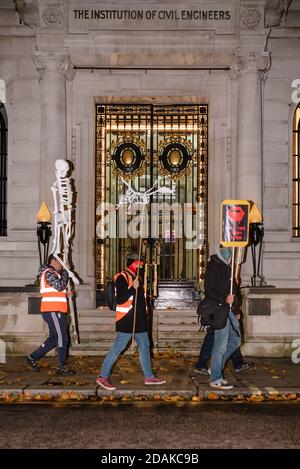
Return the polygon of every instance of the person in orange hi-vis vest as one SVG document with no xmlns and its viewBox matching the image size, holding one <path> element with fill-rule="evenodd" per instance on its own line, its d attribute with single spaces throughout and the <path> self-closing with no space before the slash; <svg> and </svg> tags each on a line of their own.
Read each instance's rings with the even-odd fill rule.
<svg viewBox="0 0 300 469">
<path fill-rule="evenodd" d="M 131 253 L 126 256 L 126 269 L 116 274 L 114 278 L 117 299 L 116 314 L 116 329 L 117 333 L 115 341 L 112 347 L 104 359 L 100 373 L 96 380 L 98 385 L 107 390 L 115 390 L 116 388 L 110 380 L 111 370 L 120 353 L 123 351 L 131 339 L 133 334 L 133 324 L 135 324 L 134 337 L 137 343 L 139 349 L 140 361 L 144 376 L 144 385 L 161 385 L 166 383 L 166 380 L 155 377 L 152 370 L 150 352 L 150 344 L 147 331 L 148 323 L 147 318 L 146 297 L 143 286 L 138 277 L 138 270 L 142 268 L 144 263 L 139 260 L 139 256 L 135 253 Z M 137 294 L 136 317 L 134 322 L 134 307 L 136 294 Z"/>
<path fill-rule="evenodd" d="M 48 260 L 48 264 L 42 265 L 39 271 L 40 291 L 42 297 L 40 310 L 43 318 L 49 327 L 49 337 L 32 353 L 26 357 L 27 363 L 36 371 L 40 370 L 38 362 L 40 358 L 55 347 L 57 351 L 57 374 L 69 376 L 75 374 L 75 371 L 66 366 L 68 342 L 67 322 L 68 316 L 68 305 L 67 296 L 70 296 L 66 290 L 69 277 L 67 272 L 56 258 L 51 254 Z"/>
</svg>

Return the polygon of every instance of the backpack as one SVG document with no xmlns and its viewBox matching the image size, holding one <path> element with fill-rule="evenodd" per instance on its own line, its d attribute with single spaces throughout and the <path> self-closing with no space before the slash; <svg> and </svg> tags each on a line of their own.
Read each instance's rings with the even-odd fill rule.
<svg viewBox="0 0 300 469">
<path fill-rule="evenodd" d="M 204 327 L 208 326 L 214 328 L 212 329 L 218 330 L 222 329 L 226 326 L 227 320 L 229 316 L 229 305 L 225 303 L 222 303 L 205 298 L 199 302 L 197 309 L 198 318 L 198 322 Z"/>
<path fill-rule="evenodd" d="M 115 286 L 114 281 L 110 281 L 107 287 L 106 294 L 106 301 L 108 306 L 110 310 L 115 311 L 116 309 L 117 303 L 117 299 L 115 290 Z"/>
<path fill-rule="evenodd" d="M 125 273 L 125 274 L 127 278 L 127 283 L 128 281 L 128 275 L 126 272 L 121 272 L 115 276 L 113 281 L 110 281 L 108 284 L 106 292 L 106 302 L 110 310 L 115 311 L 116 311 L 117 303 L 117 298 L 115 286 L 115 281 L 117 278 L 117 276 L 123 273 Z"/>
</svg>

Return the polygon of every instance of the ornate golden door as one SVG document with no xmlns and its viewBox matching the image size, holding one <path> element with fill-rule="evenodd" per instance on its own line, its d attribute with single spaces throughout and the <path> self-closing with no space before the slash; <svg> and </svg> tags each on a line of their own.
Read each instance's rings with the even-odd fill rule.
<svg viewBox="0 0 300 469">
<path fill-rule="evenodd" d="M 159 281 L 191 281 L 197 286 L 203 277 L 207 256 L 207 183 L 208 105 L 173 105 L 97 104 L 96 109 L 96 219 L 95 252 L 96 290 L 103 290 L 110 279 L 124 267 L 125 252 L 138 251 L 138 238 L 124 234 L 123 226 L 120 222 L 120 211 L 115 209 L 129 185 L 135 191 L 143 192 L 154 186 L 174 189 L 174 195 L 157 193 L 152 195 L 147 206 L 146 233 L 143 245 L 146 250 L 148 245 L 151 257 L 150 262 L 156 262 Z M 186 235 L 186 225 L 193 229 L 200 229 L 203 239 L 196 249 Z M 163 220 L 159 211 L 162 206 L 168 208 Z M 128 211 L 127 223 L 132 223 L 132 214 Z M 168 212 L 170 205 L 172 209 Z"/>
</svg>

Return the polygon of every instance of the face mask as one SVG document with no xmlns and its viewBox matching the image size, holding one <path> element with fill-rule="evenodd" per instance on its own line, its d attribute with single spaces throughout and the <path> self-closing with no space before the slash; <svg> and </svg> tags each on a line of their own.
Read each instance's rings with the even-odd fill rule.
<svg viewBox="0 0 300 469">
<path fill-rule="evenodd" d="M 139 265 L 140 267 L 140 271 L 144 264 L 144 262 L 137 260 L 136 260 L 128 267 L 131 272 L 135 275 L 137 275 L 138 267 Z"/>
<path fill-rule="evenodd" d="M 226 247 L 222 247 L 221 249 L 220 247 L 220 252 L 222 257 L 227 261 L 229 261 L 231 259 L 232 255 L 231 248 Z"/>
</svg>

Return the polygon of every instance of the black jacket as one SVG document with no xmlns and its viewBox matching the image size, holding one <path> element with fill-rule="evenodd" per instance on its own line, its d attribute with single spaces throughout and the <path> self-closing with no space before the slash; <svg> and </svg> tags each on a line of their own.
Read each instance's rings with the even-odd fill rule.
<svg viewBox="0 0 300 469">
<path fill-rule="evenodd" d="M 116 330 L 120 332 L 131 333 L 133 332 L 134 307 L 136 291 L 134 287 L 128 289 L 128 285 L 127 281 L 123 275 L 119 275 L 117 279 L 115 284 L 117 293 L 117 303 L 121 304 L 125 302 L 133 295 L 133 305 L 129 312 L 121 319 L 116 322 Z M 147 332 L 147 324 L 146 303 L 144 295 L 144 291 L 142 282 L 140 279 L 140 285 L 138 289 L 137 305 L 136 310 L 136 314 L 135 333 Z M 130 276 L 130 272 L 126 271 L 127 272 Z M 132 275 L 132 281 L 134 278 Z"/>
<path fill-rule="evenodd" d="M 230 293 L 231 266 L 221 261 L 217 255 L 213 255 L 208 263 L 205 275 L 204 283 L 205 295 L 206 298 L 212 300 L 222 303 L 226 303 L 226 298 Z M 235 299 L 232 308 L 233 312 L 237 314 L 237 311 L 241 304 L 241 299 L 238 292 L 238 288 L 235 279 L 233 285 L 233 294 L 235 295 Z"/>
</svg>

